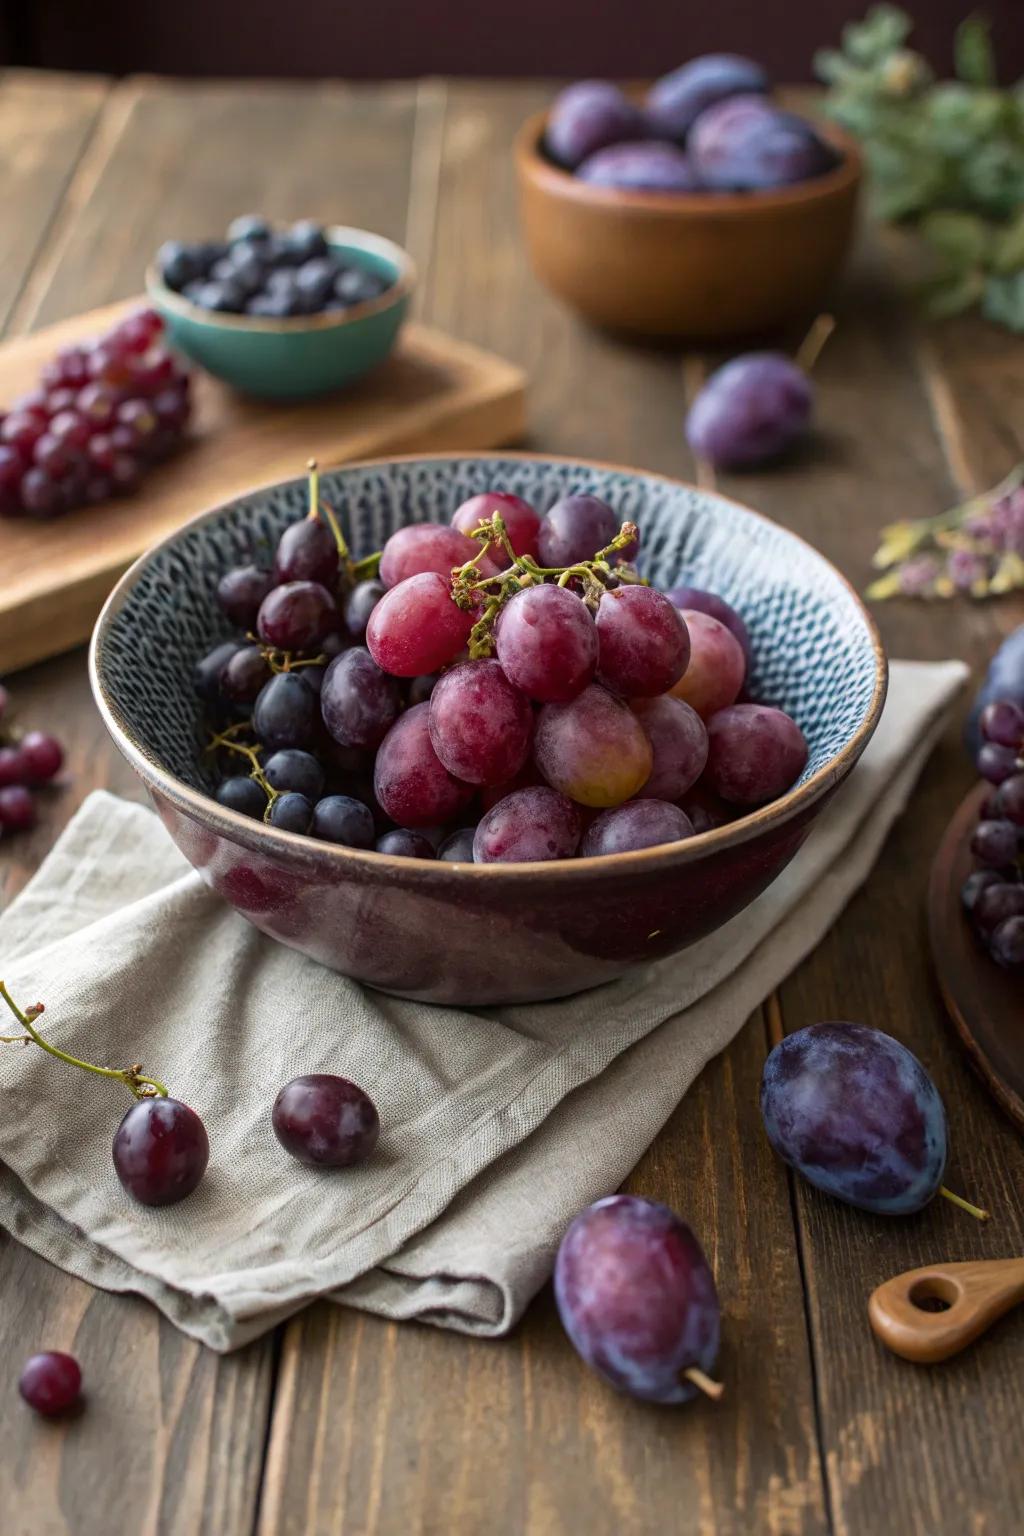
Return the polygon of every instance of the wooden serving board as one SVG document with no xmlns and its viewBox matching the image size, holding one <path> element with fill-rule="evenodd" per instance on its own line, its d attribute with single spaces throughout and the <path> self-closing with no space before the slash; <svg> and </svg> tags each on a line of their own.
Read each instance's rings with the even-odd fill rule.
<svg viewBox="0 0 1024 1536">
<path fill-rule="evenodd" d="M 407 324 L 394 356 L 360 383 L 336 395 L 306 402 L 268 403 L 242 397 L 197 368 L 190 439 L 174 457 L 150 472 L 134 495 L 78 511 L 52 522 L 0 519 L 0 675 L 85 642 L 112 584 L 146 548 L 203 510 L 254 487 L 302 474 L 310 456 L 324 467 L 378 455 L 492 447 L 514 443 L 525 430 L 525 378 L 521 370 L 499 358 L 423 326 Z M 102 333 L 132 304 L 119 304 L 79 316 L 0 347 L 0 406 L 36 386 L 40 368 L 60 346 Z"/>
<path fill-rule="evenodd" d="M 991 787 L 981 783 L 963 800 L 947 829 L 932 865 L 928 899 L 930 944 L 938 982 L 948 1013 L 972 1061 L 997 1101 L 1024 1132 L 1024 974 L 1007 972 L 995 963 L 976 941 L 960 900 L 961 885 L 975 865 L 969 846 L 980 808 Z"/>
</svg>

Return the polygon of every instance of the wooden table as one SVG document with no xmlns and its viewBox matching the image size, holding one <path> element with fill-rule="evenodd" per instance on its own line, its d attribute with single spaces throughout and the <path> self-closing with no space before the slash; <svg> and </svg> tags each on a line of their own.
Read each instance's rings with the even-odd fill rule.
<svg viewBox="0 0 1024 1536">
<path fill-rule="evenodd" d="M 0 1239 L 0 1482 L 5 1536 L 243 1536 L 324 1536 L 328 1533 L 848 1533 L 852 1536 L 1010 1536 L 1024 1507 L 1024 1314 L 1008 1318 L 962 1359 L 926 1372 L 887 1356 L 866 1328 L 865 1299 L 883 1277 L 927 1261 L 1024 1252 L 1024 1144 L 971 1076 L 946 1024 L 929 974 L 922 911 L 929 856 L 972 774 L 951 727 L 870 880 L 832 932 L 701 1078 L 632 1175 L 629 1188 L 668 1202 L 696 1225 L 717 1273 L 725 1311 L 723 1403 L 662 1412 L 616 1397 L 573 1356 L 545 1291 L 509 1340 L 489 1344 L 319 1304 L 254 1346 L 222 1359 L 189 1342 L 144 1303 L 92 1290 Z M 551 450 L 603 457 L 693 479 L 681 420 L 709 359 L 626 346 L 585 330 L 532 280 L 519 243 L 509 148 L 515 126 L 550 95 L 542 84 L 248 85 L 13 75 L 0 76 L 0 322 L 11 335 L 138 290 L 146 256 L 163 237 L 209 235 L 242 209 L 362 223 L 411 247 L 422 273 L 419 316 L 524 364 L 531 374 L 531 443 Z M 722 482 L 724 489 L 802 533 L 863 587 L 879 526 L 898 516 L 923 516 L 997 480 L 1024 452 L 1024 346 L 977 321 L 922 331 L 895 287 L 888 242 L 865 237 L 838 303 L 838 329 L 819 364 L 821 433 L 797 464 Z M 781 1031 L 840 1016 L 891 1029 L 929 1063 L 950 1109 L 950 1183 L 994 1211 L 985 1229 L 942 1202 L 913 1220 L 875 1220 L 794 1183 L 766 1147 L 755 1098 L 764 1051 Z M 70 745 L 70 782 L 33 836 L 3 844 L 0 881 L 8 899 L 29 876 L 70 813 L 97 784 L 138 799 L 139 786 L 108 744 L 88 694 L 81 652 L 17 676 L 13 685 L 25 718 L 58 731 Z M 938 608 L 901 602 L 879 612 L 893 656 L 964 656 L 977 667 L 1022 615 L 1019 605 L 959 603 Z M 74 1347 L 89 1372 L 89 1410 L 67 1427 L 40 1427 L 13 1389 L 22 1356 L 38 1347 Z"/>
</svg>

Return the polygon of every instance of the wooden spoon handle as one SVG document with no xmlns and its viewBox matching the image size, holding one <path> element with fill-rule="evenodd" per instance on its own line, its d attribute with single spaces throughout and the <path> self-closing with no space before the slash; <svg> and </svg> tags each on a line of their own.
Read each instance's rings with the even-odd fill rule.
<svg viewBox="0 0 1024 1536">
<path fill-rule="evenodd" d="M 945 1360 L 966 1347 L 1002 1315 L 1024 1299 L 1024 1259 L 996 1260 L 937 1264 L 905 1272 L 880 1285 L 871 1296 L 868 1305 L 870 1323 L 875 1335 L 892 1351 L 913 1363 L 930 1364 Z"/>
</svg>

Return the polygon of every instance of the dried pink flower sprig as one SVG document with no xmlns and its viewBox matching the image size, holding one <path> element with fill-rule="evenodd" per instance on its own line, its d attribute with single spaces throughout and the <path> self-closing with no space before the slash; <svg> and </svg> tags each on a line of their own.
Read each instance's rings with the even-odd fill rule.
<svg viewBox="0 0 1024 1536">
<path fill-rule="evenodd" d="M 1001 595 L 1024 588 L 1024 464 L 1020 464 L 997 487 L 933 518 L 893 523 L 882 530 L 882 542 L 872 561 L 875 567 L 885 572 L 867 590 L 868 599 L 883 600 L 898 596 L 946 599 L 962 592 L 978 599 Z"/>
</svg>

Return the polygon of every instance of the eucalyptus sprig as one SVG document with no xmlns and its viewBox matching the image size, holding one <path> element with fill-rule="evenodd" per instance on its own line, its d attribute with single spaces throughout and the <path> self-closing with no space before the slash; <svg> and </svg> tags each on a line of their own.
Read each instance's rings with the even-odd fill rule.
<svg viewBox="0 0 1024 1536">
<path fill-rule="evenodd" d="M 936 317 L 950 316 L 978 306 L 989 319 L 1014 331 L 1024 331 L 1024 81 L 1008 89 L 999 88 L 989 25 L 980 15 L 967 18 L 956 32 L 954 81 L 936 81 L 926 60 L 905 45 L 913 27 L 909 17 L 894 5 L 882 4 L 843 30 L 841 50 L 821 50 L 814 61 L 817 73 L 830 87 L 825 109 L 862 141 L 870 173 L 873 205 L 881 219 L 913 222 L 926 243 L 931 273 L 923 289 L 927 309 Z"/>
</svg>

